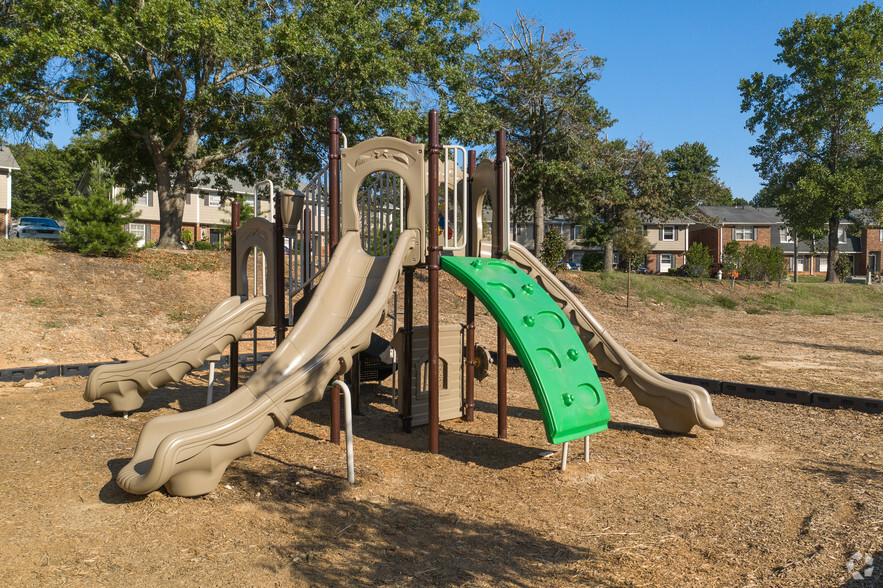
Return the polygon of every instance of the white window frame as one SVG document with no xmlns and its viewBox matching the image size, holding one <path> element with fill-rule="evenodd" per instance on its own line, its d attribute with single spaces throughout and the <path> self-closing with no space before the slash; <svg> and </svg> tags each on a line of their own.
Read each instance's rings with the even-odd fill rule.
<svg viewBox="0 0 883 588">
<path fill-rule="evenodd" d="M 677 233 L 676 227 L 672 225 L 663 225 L 661 228 L 662 241 L 671 242 L 676 241 Z M 671 235 L 667 237 L 667 232 L 670 230 Z"/>
<path fill-rule="evenodd" d="M 793 244 L 793 239 L 791 235 L 791 231 L 784 225 L 780 229 L 780 243 L 787 244 Z"/>
<path fill-rule="evenodd" d="M 126 231 L 139 237 L 138 246 L 143 246 L 147 242 L 147 238 L 149 234 L 148 229 L 146 224 L 142 223 L 129 223 Z"/>
<path fill-rule="evenodd" d="M 818 271 L 821 272 L 827 272 L 827 256 L 825 255 L 821 255 L 820 257 L 819 255 Z"/>
<path fill-rule="evenodd" d="M 659 270 L 661 274 L 662 270 L 663 272 L 662 267 L 665 262 L 662 260 L 667 257 L 669 261 L 665 264 L 670 268 L 676 268 L 676 259 L 674 254 L 668 253 L 663 253 L 659 255 Z"/>
<path fill-rule="evenodd" d="M 733 226 L 733 240 L 740 241 L 756 241 L 756 227 L 752 226 L 743 226 Z M 746 231 L 750 231 L 750 236 L 746 236 Z"/>
<path fill-rule="evenodd" d="M 847 235 L 846 228 L 844 227 L 838 227 L 838 243 L 841 244 L 846 244 L 847 242 Z"/>
<path fill-rule="evenodd" d="M 206 201 L 206 205 L 210 207 L 214 207 L 219 208 L 221 205 L 221 194 L 216 194 L 208 193 Z"/>
<path fill-rule="evenodd" d="M 146 191 L 137 197 L 134 204 L 137 206 L 146 207 L 150 207 L 150 191 Z"/>
</svg>

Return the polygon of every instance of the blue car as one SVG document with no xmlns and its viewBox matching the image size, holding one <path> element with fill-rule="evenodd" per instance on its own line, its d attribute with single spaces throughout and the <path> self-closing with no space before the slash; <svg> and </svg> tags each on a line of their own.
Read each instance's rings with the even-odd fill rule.
<svg viewBox="0 0 883 588">
<path fill-rule="evenodd" d="M 51 241 L 58 241 L 64 229 L 53 219 L 38 217 L 22 217 L 12 224 L 10 235 L 17 238 L 33 238 Z"/>
</svg>

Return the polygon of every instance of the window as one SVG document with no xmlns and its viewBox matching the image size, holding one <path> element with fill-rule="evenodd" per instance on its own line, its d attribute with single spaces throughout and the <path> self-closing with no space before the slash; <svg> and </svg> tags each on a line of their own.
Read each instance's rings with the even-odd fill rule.
<svg viewBox="0 0 883 588">
<path fill-rule="evenodd" d="M 661 241 L 675 241 L 677 238 L 677 232 L 675 226 L 663 226 L 661 229 Z"/>
<path fill-rule="evenodd" d="M 818 264 L 818 271 L 821 272 L 827 272 L 827 257 L 821 256 L 823 257 L 819 257 Z"/>
<path fill-rule="evenodd" d="M 221 203 L 221 196 L 218 194 L 208 194 L 206 203 L 208 207 L 220 207 Z"/>
<path fill-rule="evenodd" d="M 751 241 L 755 240 L 755 227 L 751 226 L 738 226 L 733 228 L 733 239 L 741 241 Z"/>
<path fill-rule="evenodd" d="M 786 226 L 782 225 L 780 228 L 780 242 L 789 244 L 793 243 L 793 238 L 792 240 L 791 232 Z"/>
<path fill-rule="evenodd" d="M 149 207 L 151 199 L 151 191 L 147 191 L 138 197 L 135 202 L 135 206 Z"/>
<path fill-rule="evenodd" d="M 671 254 L 661 254 L 659 257 L 659 273 L 665 273 L 674 266 L 674 256 Z"/>
<path fill-rule="evenodd" d="M 575 240 L 579 239 L 581 235 L 581 227 L 578 225 L 574 225 L 572 228 L 572 239 Z"/>
<path fill-rule="evenodd" d="M 130 223 L 127 228 L 128 232 L 138 237 L 137 245 L 140 247 L 144 245 L 146 241 L 147 231 L 147 226 L 144 224 L 134 224 Z"/>
<path fill-rule="evenodd" d="M 838 242 L 841 244 L 845 244 L 847 241 L 847 236 L 846 229 L 843 227 L 839 227 L 838 230 Z"/>
</svg>

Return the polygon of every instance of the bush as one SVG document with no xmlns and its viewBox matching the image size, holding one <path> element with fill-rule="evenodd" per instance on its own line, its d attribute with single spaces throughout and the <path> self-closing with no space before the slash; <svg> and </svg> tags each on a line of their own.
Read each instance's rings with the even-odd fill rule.
<svg viewBox="0 0 883 588">
<path fill-rule="evenodd" d="M 185 244 L 189 246 L 193 241 L 193 234 L 191 230 L 184 228 L 181 233 L 181 241 Z"/>
<path fill-rule="evenodd" d="M 582 256 L 580 264 L 582 271 L 594 271 L 592 272 L 603 271 L 604 253 L 597 251 L 588 251 Z"/>
<path fill-rule="evenodd" d="M 563 238 L 558 229 L 553 227 L 548 232 L 543 240 L 540 260 L 547 268 L 553 272 L 557 271 L 560 263 L 566 252 L 566 246 Z"/>
<path fill-rule="evenodd" d="M 197 241 L 194 245 L 196 250 L 210 250 L 213 248 L 212 247 L 211 243 L 207 240 L 200 240 L 202 241 Z"/>
<path fill-rule="evenodd" d="M 743 253 L 740 245 L 738 241 L 730 241 L 724 246 L 721 259 L 721 269 L 724 276 L 729 277 L 733 276 L 734 272 L 738 272 L 742 262 Z"/>
<path fill-rule="evenodd" d="M 840 254 L 834 268 L 835 272 L 841 282 L 843 280 L 847 277 L 852 276 L 853 264 L 853 260 L 851 256 L 844 255 Z"/>
<path fill-rule="evenodd" d="M 759 281 L 780 281 L 784 279 L 787 273 L 784 252 L 777 247 L 760 246 L 756 244 L 752 244 L 743 249 L 740 270 L 740 276 L 750 280 Z"/>
<path fill-rule="evenodd" d="M 685 264 L 684 268 L 686 276 L 695 277 L 708 277 L 713 260 L 709 250 L 703 243 L 693 243 L 689 248 L 685 255 Z"/>
<path fill-rule="evenodd" d="M 123 256 L 134 250 L 138 237 L 124 230 L 124 225 L 134 221 L 138 215 L 134 212 L 132 202 L 115 202 L 99 193 L 91 196 L 75 195 L 70 198 L 65 214 L 66 230 L 61 234 L 65 244 L 79 253 L 86 255 L 101 255 L 115 257 Z"/>
</svg>

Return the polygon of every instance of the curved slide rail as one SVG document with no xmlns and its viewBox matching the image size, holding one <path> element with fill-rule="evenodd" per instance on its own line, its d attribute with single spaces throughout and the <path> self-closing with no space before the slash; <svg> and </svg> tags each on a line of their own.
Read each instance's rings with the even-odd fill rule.
<svg viewBox="0 0 883 588">
<path fill-rule="evenodd" d="M 362 251 L 358 232 L 348 232 L 341 240 L 312 299 L 294 328 L 273 354 L 243 386 L 217 403 L 189 412 L 157 417 L 148 422 L 142 430 L 133 458 L 118 474 L 117 483 L 125 492 L 145 494 L 164 486 L 172 495 L 193 496 L 208 493 L 214 489 L 231 461 L 254 452 L 260 440 L 276 426 L 288 426 L 293 413 L 302 406 L 320 400 L 331 378 L 350 369 L 355 354 L 367 348 L 374 328 L 382 322 L 386 314 L 386 306 L 400 274 L 403 261 L 418 241 L 417 231 L 407 230 L 401 234 L 392 255 L 387 258 L 369 256 Z"/>
<path fill-rule="evenodd" d="M 600 382 L 591 361 L 583 350 L 580 338 L 555 301 L 526 274 L 506 260 L 463 257 L 442 257 L 441 266 L 477 296 L 498 322 L 515 350 L 530 382 L 544 422 L 547 440 L 556 444 L 584 437 L 607 429 L 610 415 Z"/>
<path fill-rule="evenodd" d="M 179 381 L 192 370 L 201 367 L 208 358 L 220 355 L 227 346 L 241 338 L 245 332 L 252 328 L 271 310 L 269 297 L 255 297 L 245 300 L 238 296 L 231 296 L 217 305 L 186 338 L 157 354 L 141 360 L 99 366 L 89 374 L 83 399 L 93 402 L 99 399 L 107 399 L 113 411 L 124 412 L 132 411 L 141 407 L 148 393 L 171 382 Z"/>
<path fill-rule="evenodd" d="M 638 404 L 651 410 L 661 428 L 669 432 L 688 433 L 696 425 L 712 430 L 722 427 L 724 423 L 714 412 L 708 392 L 701 387 L 674 381 L 659 374 L 619 344 L 612 336 L 585 308 L 576 296 L 553 275 L 543 264 L 521 245 L 511 242 L 507 257 L 530 276 L 547 291 L 575 327 L 587 350 L 594 357 L 599 369 L 611 374 L 616 384 L 627 388 L 634 396 Z"/>
</svg>

